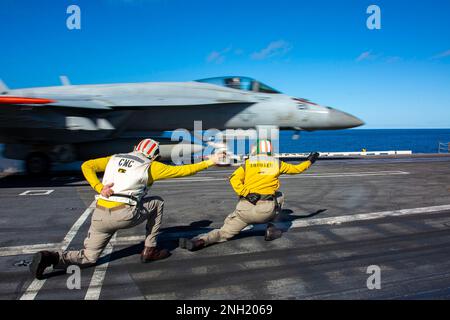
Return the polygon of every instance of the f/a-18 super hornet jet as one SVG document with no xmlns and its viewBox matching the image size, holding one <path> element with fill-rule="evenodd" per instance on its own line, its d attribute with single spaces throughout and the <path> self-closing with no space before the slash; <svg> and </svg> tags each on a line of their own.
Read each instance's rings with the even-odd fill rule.
<svg viewBox="0 0 450 320">
<path fill-rule="evenodd" d="M 363 122 L 350 114 L 328 107 L 322 106 L 305 99 L 288 96 L 252 78 L 231 76 L 204 79 L 188 82 L 173 82 L 131 83 L 87 85 L 71 85 L 65 80 L 63 86 L 18 89 L 10 90 L 4 84 L 0 84 L 0 143 L 5 143 L 4 156 L 11 159 L 26 160 L 27 170 L 32 173 L 40 173 L 49 170 L 51 162 L 68 162 L 102 156 L 127 151 L 141 138 L 154 136 L 159 132 L 175 130 L 179 128 L 194 130 L 194 121 L 201 120 L 203 129 L 248 129 L 260 126 L 272 126 L 288 130 L 328 130 L 350 128 L 360 126 Z M 169 158 L 174 146 L 180 147 L 179 141 L 161 140 L 161 154 L 163 158 Z M 181 152 L 193 153 L 203 149 L 202 145 L 181 145 Z"/>
</svg>

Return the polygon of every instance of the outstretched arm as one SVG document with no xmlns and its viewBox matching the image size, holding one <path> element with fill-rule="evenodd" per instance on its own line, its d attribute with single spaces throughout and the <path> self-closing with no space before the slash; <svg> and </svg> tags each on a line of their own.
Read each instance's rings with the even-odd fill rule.
<svg viewBox="0 0 450 320">
<path fill-rule="evenodd" d="M 308 156 L 307 160 L 299 164 L 295 165 L 290 164 L 283 162 L 281 162 L 280 170 L 280 174 L 289 174 L 293 175 L 295 174 L 299 174 L 306 170 L 316 161 L 319 156 L 319 153 L 315 152 L 313 152 Z"/>
<path fill-rule="evenodd" d="M 289 175 L 299 174 L 306 170 L 311 166 L 311 162 L 309 161 L 305 161 L 301 163 L 296 165 L 290 164 L 283 162 L 281 162 L 280 173 L 281 174 L 291 174 Z"/>
<path fill-rule="evenodd" d="M 82 164 L 81 169 L 85 178 L 89 183 L 93 189 L 99 193 L 101 193 L 104 186 L 103 185 L 98 178 L 97 175 L 98 172 L 104 172 L 109 161 L 111 157 L 106 157 L 102 158 L 99 158 L 87 161 Z"/>
<path fill-rule="evenodd" d="M 166 165 L 158 161 L 154 161 L 151 165 L 149 169 L 149 185 L 154 181 L 165 179 L 174 178 L 184 177 L 193 175 L 200 171 L 204 170 L 218 163 L 222 157 L 221 154 L 215 154 L 210 156 L 208 160 L 196 164 L 186 165 L 182 165 L 176 166 Z"/>
<path fill-rule="evenodd" d="M 204 170 L 215 164 L 213 160 L 207 160 L 196 164 L 175 166 L 168 165 L 155 161 L 151 165 L 149 170 L 150 174 L 154 181 L 165 179 L 174 178 L 184 177 L 193 175 L 200 171 Z"/>
</svg>

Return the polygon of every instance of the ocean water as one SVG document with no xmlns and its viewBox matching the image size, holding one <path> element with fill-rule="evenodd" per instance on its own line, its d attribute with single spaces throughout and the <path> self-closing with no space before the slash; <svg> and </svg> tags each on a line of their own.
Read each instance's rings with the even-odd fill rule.
<svg viewBox="0 0 450 320">
<path fill-rule="evenodd" d="M 280 152 L 293 153 L 309 152 L 313 151 L 328 152 L 353 151 L 360 151 L 364 148 L 368 151 L 410 150 L 414 153 L 437 153 L 439 143 L 450 143 L 450 129 L 351 129 L 349 130 L 321 131 L 309 132 L 300 132 L 300 139 L 296 140 L 292 140 L 293 131 L 284 131 L 280 132 Z M 23 167 L 21 161 L 8 160 L 0 157 L 0 171 L 16 168 L 22 171 Z M 64 165 L 63 168 L 74 169 L 79 169 L 80 162 L 70 165 Z M 0 144 L 0 152 L 4 149 Z"/>
<path fill-rule="evenodd" d="M 324 152 L 355 151 L 361 151 L 363 148 L 369 151 L 406 150 L 410 150 L 414 153 L 437 153 L 439 143 L 450 143 L 450 129 L 351 129 L 349 130 L 323 131 L 309 132 L 300 132 L 300 140 L 292 140 L 292 131 L 280 132 L 280 152 L 308 152 L 316 150 Z"/>
</svg>

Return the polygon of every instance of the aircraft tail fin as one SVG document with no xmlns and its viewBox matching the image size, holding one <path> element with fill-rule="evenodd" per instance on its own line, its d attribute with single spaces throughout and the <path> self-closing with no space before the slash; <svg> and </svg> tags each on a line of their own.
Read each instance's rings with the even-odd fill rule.
<svg viewBox="0 0 450 320">
<path fill-rule="evenodd" d="M 9 89 L 6 85 L 2 80 L 1 78 L 0 81 L 0 93 L 9 91 Z"/>
<path fill-rule="evenodd" d="M 68 77 L 64 75 L 61 75 L 60 78 L 60 80 L 63 86 L 69 86 L 71 85 L 70 81 Z"/>
</svg>

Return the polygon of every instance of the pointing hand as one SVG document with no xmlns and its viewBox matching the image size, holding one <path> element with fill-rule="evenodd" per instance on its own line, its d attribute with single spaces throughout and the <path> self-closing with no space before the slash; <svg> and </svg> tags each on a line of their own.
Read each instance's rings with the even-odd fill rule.
<svg viewBox="0 0 450 320">
<path fill-rule="evenodd" d="M 209 157 L 209 160 L 212 160 L 216 165 L 225 161 L 226 159 L 226 153 L 224 152 L 219 152 L 214 154 Z"/>
<path fill-rule="evenodd" d="M 106 185 L 102 188 L 101 193 L 101 195 L 107 198 L 109 198 L 112 194 L 113 196 L 114 191 L 111 188 L 113 187 L 114 183 L 111 183 Z"/>
<path fill-rule="evenodd" d="M 307 161 L 308 159 L 311 163 L 312 164 L 319 158 L 320 154 L 317 152 L 313 152 L 307 157 Z"/>
</svg>

